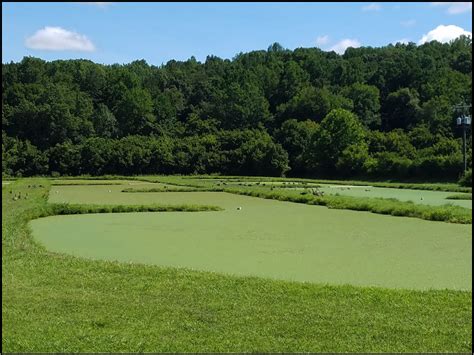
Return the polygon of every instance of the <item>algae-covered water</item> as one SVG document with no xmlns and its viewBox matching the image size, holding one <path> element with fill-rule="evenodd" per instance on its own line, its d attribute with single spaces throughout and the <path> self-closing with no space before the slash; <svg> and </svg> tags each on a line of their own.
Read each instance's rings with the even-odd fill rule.
<svg viewBox="0 0 474 355">
<path fill-rule="evenodd" d="M 49 250 L 90 258 L 145 263 L 241 275 L 248 275 L 295 281 L 418 289 L 471 289 L 472 267 L 471 226 L 421 220 L 415 218 L 397 217 L 345 210 L 333 210 L 321 207 L 214 192 L 123 193 L 118 189 L 114 192 L 107 192 L 116 186 L 70 187 L 59 186 L 51 189 L 52 202 L 63 199 L 76 203 L 178 203 L 218 205 L 226 210 L 218 212 L 172 212 L 77 215 L 48 217 L 30 222 L 34 237 Z M 55 188 L 61 189 L 55 194 Z"/>
</svg>

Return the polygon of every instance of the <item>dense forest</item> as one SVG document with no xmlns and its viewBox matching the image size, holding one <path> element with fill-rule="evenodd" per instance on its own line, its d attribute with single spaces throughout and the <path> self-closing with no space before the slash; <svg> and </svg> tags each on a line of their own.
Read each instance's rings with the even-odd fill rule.
<svg viewBox="0 0 474 355">
<path fill-rule="evenodd" d="M 193 57 L 186 61 L 171 61 L 158 67 L 140 60 L 124 65 L 100 65 L 87 60 L 60 60 L 49 62 L 27 56 L 19 63 L 2 64 L 2 172 L 4 176 L 103 174 L 170 174 L 215 173 L 239 175 L 279 175 L 325 177 L 430 178 L 457 179 L 463 168 L 461 132 L 454 120 L 459 114 L 452 106 L 461 103 L 470 104 L 472 91 L 472 43 L 469 37 L 460 37 L 447 45 L 435 41 L 418 46 L 414 43 L 372 47 L 350 48 L 342 55 L 313 48 L 285 49 L 276 42 L 266 50 L 238 54 L 231 60 L 210 56 L 202 64 Z M 468 133 L 468 165 L 472 164 L 472 137 Z"/>
</svg>

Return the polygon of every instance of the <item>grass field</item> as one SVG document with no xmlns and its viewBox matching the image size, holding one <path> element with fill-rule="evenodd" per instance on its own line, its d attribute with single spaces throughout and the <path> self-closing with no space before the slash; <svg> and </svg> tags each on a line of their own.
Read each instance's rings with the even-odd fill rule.
<svg viewBox="0 0 474 355">
<path fill-rule="evenodd" d="M 470 352 L 472 345 L 472 292 L 462 290 L 470 287 L 471 237 L 470 226 L 326 208 L 219 193 L 196 192 L 162 193 L 121 193 L 122 186 L 52 186 L 50 193 L 47 180 L 20 180 L 2 189 L 2 349 L 7 352 L 104 352 L 219 352 L 295 352 Z M 174 247 L 179 266 L 170 259 L 162 266 L 123 263 L 79 258 L 48 250 L 33 240 L 27 223 L 41 215 L 46 208 L 48 195 L 52 202 L 94 203 L 107 204 L 165 203 L 168 198 L 175 202 L 216 204 L 226 210 L 221 212 L 159 213 L 135 213 L 48 217 L 32 223 L 59 223 L 53 234 L 46 233 L 54 242 L 95 243 L 106 245 L 108 241 L 97 239 L 97 231 L 108 240 L 109 246 L 101 251 L 134 251 L 125 231 L 142 231 L 133 235 L 135 247 L 143 241 L 153 245 L 168 245 L 166 250 L 149 249 L 151 258 L 156 253 L 169 258 Z M 396 289 L 327 284 L 317 274 L 303 268 L 298 272 L 299 262 L 324 268 L 340 281 L 351 272 L 351 279 L 365 279 L 365 283 L 379 271 L 387 287 L 409 287 L 414 289 Z M 316 275 L 318 281 L 305 283 L 271 279 L 291 274 L 291 266 L 297 275 L 301 272 Z M 264 263 L 263 272 L 276 269 L 278 275 L 259 275 L 267 277 L 233 276 L 225 272 L 246 275 Z M 218 269 L 226 260 L 241 268 L 241 272 Z M 30 198 L 14 201 L 8 191 L 27 193 Z M 316 258 L 305 258 L 306 250 L 326 262 L 319 266 Z M 268 258 L 258 259 L 272 249 L 280 257 Z M 264 224 L 272 227 L 266 235 L 261 229 Z M 285 243 L 289 233 L 293 235 L 294 243 Z M 441 288 L 437 290 L 415 290 L 427 287 Z M 195 238 L 205 234 L 201 245 Z M 158 237 L 149 231 L 164 231 Z M 340 228 L 339 234 L 333 231 L 335 224 Z M 236 211 L 236 200 L 243 210 Z M 381 265 L 382 270 L 373 270 L 375 265 Z M 240 265 L 235 262 L 246 256 Z M 332 261 L 329 252 L 337 256 Z M 344 265 L 341 270 L 334 265 Z"/>
</svg>

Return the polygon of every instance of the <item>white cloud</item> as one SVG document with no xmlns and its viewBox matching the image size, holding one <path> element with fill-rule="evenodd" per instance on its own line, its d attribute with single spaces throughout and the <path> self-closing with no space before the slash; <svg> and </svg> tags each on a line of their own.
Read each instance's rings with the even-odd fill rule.
<svg viewBox="0 0 474 355">
<path fill-rule="evenodd" d="M 362 7 L 362 11 L 380 11 L 382 7 L 381 6 L 380 4 L 376 3 L 372 3 L 368 5 Z"/>
<path fill-rule="evenodd" d="M 74 50 L 75 51 L 95 51 L 95 46 L 86 36 L 66 30 L 60 27 L 49 27 L 47 26 L 39 30 L 34 34 L 25 40 L 25 45 L 29 48 L 34 49 L 54 51 Z"/>
<path fill-rule="evenodd" d="M 407 38 L 403 38 L 392 42 L 393 45 L 394 43 L 394 45 L 398 43 L 407 44 L 410 42 L 411 42 L 411 40 Z"/>
<path fill-rule="evenodd" d="M 443 6 L 447 7 L 447 13 L 450 14 L 459 14 L 464 13 L 470 11 L 472 11 L 472 2 L 432 2 L 431 5 L 434 6 Z"/>
<path fill-rule="evenodd" d="M 412 19 L 408 20 L 399 22 L 402 26 L 406 27 L 410 27 L 415 25 L 416 24 L 416 20 Z"/>
<path fill-rule="evenodd" d="M 361 46 L 361 44 L 358 40 L 354 39 L 343 39 L 330 48 L 329 51 L 334 51 L 339 54 L 343 54 L 347 48 L 351 47 L 356 48 Z"/>
<path fill-rule="evenodd" d="M 467 36 L 472 37 L 472 33 L 463 29 L 463 28 L 453 25 L 443 26 L 445 25 L 440 25 L 423 36 L 422 37 L 417 44 L 421 44 L 435 40 L 442 43 L 446 43 L 462 35 L 466 35 Z"/>
<path fill-rule="evenodd" d="M 325 36 L 318 36 L 316 40 L 316 44 L 319 45 L 324 45 L 329 43 L 329 36 L 327 35 L 323 35 Z"/>
</svg>

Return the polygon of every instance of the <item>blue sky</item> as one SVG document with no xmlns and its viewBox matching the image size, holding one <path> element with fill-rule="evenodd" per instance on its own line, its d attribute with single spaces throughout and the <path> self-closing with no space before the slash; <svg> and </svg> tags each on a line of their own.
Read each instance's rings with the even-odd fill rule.
<svg viewBox="0 0 474 355">
<path fill-rule="evenodd" d="M 208 54 L 231 59 L 236 53 L 265 49 L 272 43 L 277 42 L 290 49 L 301 47 L 317 47 L 342 53 L 347 46 L 381 46 L 398 41 L 411 41 L 417 43 L 434 39 L 445 42 L 463 33 L 472 33 L 472 3 L 375 3 L 204 3 L 128 3 L 72 2 L 68 3 L 2 3 L 2 62 L 19 61 L 25 56 L 35 56 L 46 60 L 82 58 L 105 64 L 126 63 L 143 58 L 150 64 L 159 65 L 172 59 L 185 60 L 193 56 L 203 62 Z"/>
</svg>

